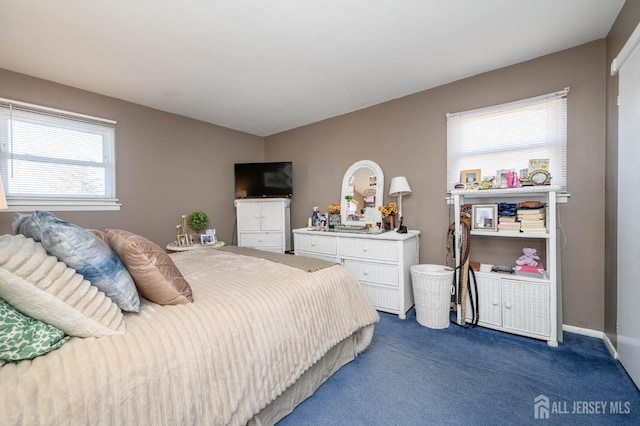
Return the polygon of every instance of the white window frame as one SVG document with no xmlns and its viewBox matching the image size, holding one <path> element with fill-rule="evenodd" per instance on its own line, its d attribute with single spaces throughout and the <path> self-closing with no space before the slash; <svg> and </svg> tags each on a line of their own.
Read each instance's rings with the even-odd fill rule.
<svg viewBox="0 0 640 426">
<path fill-rule="evenodd" d="M 570 89 L 566 88 L 561 91 L 526 99 L 468 111 L 447 114 L 447 192 L 451 191 L 460 180 L 460 175 L 463 170 L 481 170 L 482 177 L 495 176 L 499 169 L 512 169 L 519 173 L 523 169 L 527 169 L 529 160 L 538 159 L 550 159 L 549 170 L 552 177 L 551 185 L 560 187 L 560 192 L 567 192 L 567 96 Z"/>
<path fill-rule="evenodd" d="M 39 210 L 66 211 L 105 211 L 120 210 L 120 205 L 116 197 L 115 152 L 115 133 L 117 121 L 22 102 L 8 99 L 0 98 L 0 168 L 0 172 L 8 206 L 8 211 L 17 211 L 21 212 Z M 72 194 L 58 195 L 49 193 L 45 190 L 40 194 L 24 194 L 11 191 L 9 183 L 12 171 L 12 162 L 17 159 L 30 159 L 28 155 L 13 153 L 12 148 L 11 120 L 17 120 L 18 115 L 23 120 L 67 130 L 73 129 L 77 131 L 98 134 L 102 136 L 103 157 L 101 162 L 93 163 L 104 170 L 104 194 L 89 195 L 85 194 Z M 83 164 L 83 160 L 53 158 L 40 156 L 38 160 L 55 164 L 68 165 Z"/>
</svg>

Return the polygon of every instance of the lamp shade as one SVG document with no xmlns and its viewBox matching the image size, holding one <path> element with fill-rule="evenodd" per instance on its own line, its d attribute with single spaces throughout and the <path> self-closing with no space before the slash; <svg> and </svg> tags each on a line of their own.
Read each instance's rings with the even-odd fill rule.
<svg viewBox="0 0 640 426">
<path fill-rule="evenodd" d="M 409 194 L 412 192 L 407 180 L 405 176 L 396 177 L 392 178 L 389 191 L 389 196 L 396 196 Z"/>
</svg>

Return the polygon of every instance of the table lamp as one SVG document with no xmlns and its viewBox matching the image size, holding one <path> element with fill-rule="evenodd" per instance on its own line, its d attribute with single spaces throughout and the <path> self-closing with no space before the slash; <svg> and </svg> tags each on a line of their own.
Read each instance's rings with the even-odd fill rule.
<svg viewBox="0 0 640 426">
<path fill-rule="evenodd" d="M 405 176 L 401 176 L 392 178 L 390 186 L 389 195 L 398 197 L 398 205 L 399 217 L 402 218 L 402 196 L 409 194 L 412 192 L 407 180 Z"/>
</svg>

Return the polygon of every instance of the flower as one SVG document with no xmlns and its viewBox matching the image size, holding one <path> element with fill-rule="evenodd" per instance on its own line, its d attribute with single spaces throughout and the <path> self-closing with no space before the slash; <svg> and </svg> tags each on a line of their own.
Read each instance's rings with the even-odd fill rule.
<svg viewBox="0 0 640 426">
<path fill-rule="evenodd" d="M 341 210 L 341 206 L 339 203 L 335 202 L 334 202 L 328 206 L 329 215 L 330 214 L 339 214 Z"/>
<path fill-rule="evenodd" d="M 388 206 L 382 205 L 377 209 L 382 213 L 382 218 L 386 218 L 390 216 L 395 216 L 398 212 L 397 205 L 395 202 L 391 202 Z"/>
</svg>

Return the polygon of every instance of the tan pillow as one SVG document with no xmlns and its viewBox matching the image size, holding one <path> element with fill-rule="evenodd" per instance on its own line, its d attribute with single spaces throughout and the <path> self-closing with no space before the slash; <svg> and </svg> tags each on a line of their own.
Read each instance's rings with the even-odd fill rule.
<svg viewBox="0 0 640 426">
<path fill-rule="evenodd" d="M 106 233 L 109 246 L 114 250 L 120 259 L 125 265 L 133 278 L 139 293 L 144 297 L 160 305 L 168 305 L 185 304 L 193 301 L 192 294 L 192 289 L 172 260 L 162 248 L 156 244 L 141 236 L 127 231 L 107 228 Z"/>
<path fill-rule="evenodd" d="M 121 311 L 113 301 L 76 271 L 46 252 L 42 244 L 22 235 L 5 235 L 0 236 L 0 297 L 24 314 L 58 328 L 68 335 L 82 337 L 98 337 L 107 335 L 124 334 L 125 325 Z"/>
<path fill-rule="evenodd" d="M 104 231 L 96 229 L 88 229 L 88 231 L 89 231 L 100 239 L 104 242 L 108 244 L 106 234 Z"/>
</svg>

